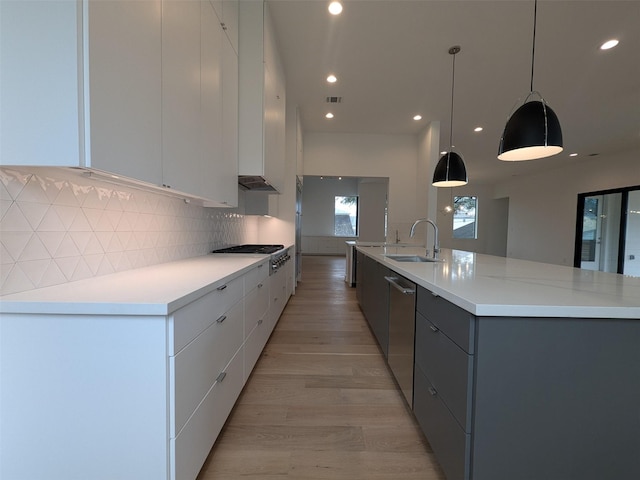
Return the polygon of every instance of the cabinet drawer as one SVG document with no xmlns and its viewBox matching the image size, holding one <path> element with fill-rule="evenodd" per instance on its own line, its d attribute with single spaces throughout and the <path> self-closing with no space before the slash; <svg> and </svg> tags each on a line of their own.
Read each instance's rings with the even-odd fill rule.
<svg viewBox="0 0 640 480">
<path fill-rule="evenodd" d="M 258 321 L 262 319 L 268 311 L 269 305 L 269 285 L 265 282 L 263 283 L 259 283 L 258 286 L 248 293 L 244 300 L 245 304 L 245 322 L 244 335 L 246 339 L 248 336 L 255 327 Z"/>
<path fill-rule="evenodd" d="M 471 436 L 463 431 L 450 412 L 440 398 L 438 393 L 418 367 L 416 367 L 414 385 L 414 413 L 438 460 L 445 473 L 447 480 L 464 480 L 469 478 L 470 458 L 470 446 Z"/>
<path fill-rule="evenodd" d="M 272 330 L 270 322 L 268 322 L 268 314 L 266 312 L 264 317 L 257 321 L 253 330 L 249 333 L 244 345 L 244 356 L 245 360 L 244 371 L 244 382 L 247 381 L 252 371 L 266 344 Z"/>
<path fill-rule="evenodd" d="M 468 353 L 474 354 L 474 322 L 475 318 L 472 314 L 444 299 L 419 286 L 417 294 L 417 311 L 425 317 Z"/>
<path fill-rule="evenodd" d="M 218 319 L 243 297 L 243 277 L 238 277 L 220 286 L 215 290 L 174 312 L 170 318 L 169 347 L 169 354 L 174 355 L 204 330 Z"/>
<path fill-rule="evenodd" d="M 242 389 L 243 383 L 243 353 L 241 348 L 224 370 L 225 375 L 222 380 L 216 382 L 178 436 L 170 441 L 171 480 L 195 479 L 222 428 Z M 222 373 L 217 370 L 216 375 Z"/>
<path fill-rule="evenodd" d="M 243 307 L 242 302 L 238 302 L 230 311 L 225 314 L 225 319 L 220 323 L 215 322 L 177 355 L 169 358 L 172 383 L 171 399 L 173 416 L 170 428 L 172 438 L 176 436 L 211 387 L 215 382 L 217 377 L 243 343 Z"/>
<path fill-rule="evenodd" d="M 415 361 L 417 366 L 421 368 L 438 392 L 441 397 L 465 431 L 470 432 L 472 386 L 473 356 L 468 354 L 457 345 L 432 323 L 421 314 L 416 313 L 416 342 Z"/>
<path fill-rule="evenodd" d="M 245 295 L 255 288 L 259 283 L 264 283 L 268 276 L 269 271 L 268 264 L 268 260 L 266 260 L 245 274 L 244 279 L 244 289 Z"/>
</svg>

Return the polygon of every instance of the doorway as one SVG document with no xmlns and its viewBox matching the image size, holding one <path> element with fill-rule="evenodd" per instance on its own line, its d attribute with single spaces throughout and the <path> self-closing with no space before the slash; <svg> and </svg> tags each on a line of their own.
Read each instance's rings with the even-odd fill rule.
<svg viewBox="0 0 640 480">
<path fill-rule="evenodd" d="M 584 269 L 624 274 L 632 276 L 640 276 L 640 186 L 620 189 L 579 194 L 576 228 L 576 238 L 574 258 L 574 266 Z"/>
</svg>

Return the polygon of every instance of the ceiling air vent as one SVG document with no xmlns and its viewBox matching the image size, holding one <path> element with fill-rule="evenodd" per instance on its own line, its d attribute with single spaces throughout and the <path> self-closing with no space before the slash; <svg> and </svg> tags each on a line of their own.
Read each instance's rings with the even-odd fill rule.
<svg viewBox="0 0 640 480">
<path fill-rule="evenodd" d="M 326 103 L 334 104 L 343 102 L 342 101 L 342 97 L 334 96 L 330 96 L 326 97 Z"/>
</svg>

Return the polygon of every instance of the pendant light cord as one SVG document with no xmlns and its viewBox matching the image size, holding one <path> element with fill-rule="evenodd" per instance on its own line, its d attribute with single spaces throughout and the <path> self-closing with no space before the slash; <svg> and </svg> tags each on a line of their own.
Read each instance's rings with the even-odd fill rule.
<svg viewBox="0 0 640 480">
<path fill-rule="evenodd" d="M 453 57 L 452 79 L 451 100 L 451 104 L 450 127 L 450 147 L 449 151 L 451 152 L 453 147 L 452 142 L 453 125 L 454 105 L 454 98 L 455 76 L 455 59 L 456 55 L 459 51 L 459 47 L 453 47 L 449 50 Z"/>
<path fill-rule="evenodd" d="M 534 14 L 533 31 L 532 54 L 531 76 L 530 87 L 530 92 L 533 92 L 534 67 L 535 55 L 536 34 L 537 12 L 537 0 L 534 0 Z"/>
</svg>

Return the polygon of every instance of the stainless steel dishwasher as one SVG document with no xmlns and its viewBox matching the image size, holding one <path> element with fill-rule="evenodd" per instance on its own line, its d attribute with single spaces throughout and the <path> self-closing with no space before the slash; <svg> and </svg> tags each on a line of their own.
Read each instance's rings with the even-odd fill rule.
<svg viewBox="0 0 640 480">
<path fill-rule="evenodd" d="M 409 406 L 413 408 L 413 384 L 414 362 L 415 317 L 416 285 L 402 276 L 384 276 L 391 286 L 389 296 L 389 326 L 388 363 L 398 384 L 402 391 Z"/>
</svg>

